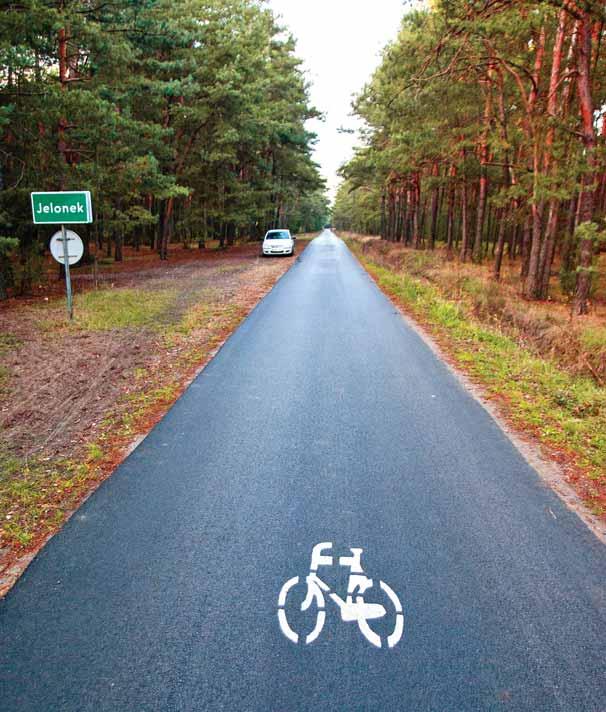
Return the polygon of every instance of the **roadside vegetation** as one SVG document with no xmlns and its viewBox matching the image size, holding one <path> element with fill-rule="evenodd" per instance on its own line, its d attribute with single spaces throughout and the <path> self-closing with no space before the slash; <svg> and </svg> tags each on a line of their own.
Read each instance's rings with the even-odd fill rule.
<svg viewBox="0 0 606 712">
<path fill-rule="evenodd" d="M 187 382 L 293 260 L 260 260 L 259 241 L 268 228 L 285 227 L 298 234 L 320 230 L 329 212 L 324 183 L 311 156 L 315 138 L 305 123 L 320 114 L 312 105 L 294 41 L 267 5 L 256 0 L 118 0 L 108 3 L 26 0 L 4 6 L 0 26 L 0 441 L 0 594 L 19 572 L 19 557 L 35 550 L 124 456 L 124 448 L 162 416 Z M 32 225 L 31 191 L 90 190 L 95 222 L 75 228 L 85 245 L 83 259 L 70 269 L 75 292 L 73 322 L 66 321 L 63 279 L 47 248 L 56 227 Z"/>
<path fill-rule="evenodd" d="M 537 439 L 548 453 L 563 466 L 566 476 L 595 514 L 606 516 L 606 333 L 603 318 L 571 319 L 570 311 L 560 305 L 541 303 L 531 306 L 520 298 L 515 287 L 517 276 L 505 270 L 503 282 L 496 283 L 482 266 L 470 264 L 454 267 L 445 249 L 422 252 L 375 238 L 342 233 L 347 242 L 381 288 L 407 313 L 429 330 L 455 365 L 474 379 L 518 432 Z"/>
<path fill-rule="evenodd" d="M 320 229 L 327 211 L 324 183 L 310 154 L 316 137 L 304 127 L 307 120 L 320 115 L 309 102 L 307 86 L 293 40 L 268 7 L 254 0 L 115 0 L 109 3 L 28 0 L 3 6 L 0 27 L 0 270 L 0 300 L 12 295 L 29 295 L 35 290 L 45 266 L 44 253 L 53 229 L 35 227 L 31 221 L 30 191 L 91 190 L 95 223 L 77 227 L 85 245 L 84 263 L 109 259 L 121 262 L 126 246 L 147 246 L 167 260 L 171 243 L 195 244 L 202 249 L 216 241 L 223 247 L 242 239 L 258 240 L 271 227 L 288 227 L 296 233 Z"/>
<path fill-rule="evenodd" d="M 352 240 L 351 245 L 380 286 L 415 319 L 427 326 L 456 365 L 477 380 L 519 431 L 536 437 L 566 469 L 567 475 L 596 514 L 606 515 L 606 117 L 605 4 L 572 0 L 564 2 L 471 2 L 440 0 L 404 14 L 398 38 L 385 49 L 381 63 L 353 104 L 365 126 L 360 147 L 341 171 L 343 179 L 335 200 L 332 223 Z"/>
<path fill-rule="evenodd" d="M 365 123 L 363 146 L 341 171 L 345 179 L 335 201 L 333 221 L 337 228 L 370 234 L 420 250 L 444 244 L 455 266 L 458 262 L 489 263 L 494 280 L 501 279 L 505 262 L 516 263 L 520 293 L 531 303 L 565 293 L 576 315 L 590 312 L 598 280 L 598 255 L 604 248 L 604 220 L 606 216 L 606 81 L 606 56 L 603 51 L 606 15 L 603 2 L 528 2 L 521 0 L 498 2 L 440 0 L 405 15 L 398 38 L 385 50 L 381 64 L 355 102 L 355 111 Z"/>
<path fill-rule="evenodd" d="M 170 249 L 170 269 L 152 252 L 143 255 L 127 248 L 123 263 L 108 266 L 93 279 L 92 267 L 75 274 L 74 321 L 67 321 L 64 296 L 53 295 L 53 283 L 34 300 L 11 300 L 0 308 L 0 560 L 0 595 L 11 586 L 29 556 L 61 525 L 82 500 L 114 469 L 136 437 L 147 432 L 182 392 L 186 384 L 290 265 L 294 258 L 261 259 L 258 243 L 237 245 L 225 251 Z M 298 242 L 298 254 L 305 248 L 307 237 L 302 235 Z"/>
</svg>

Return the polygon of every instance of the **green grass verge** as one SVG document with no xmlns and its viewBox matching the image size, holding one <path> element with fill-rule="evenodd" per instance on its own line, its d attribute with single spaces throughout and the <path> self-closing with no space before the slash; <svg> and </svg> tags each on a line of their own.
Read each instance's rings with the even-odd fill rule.
<svg viewBox="0 0 606 712">
<path fill-rule="evenodd" d="M 171 289 L 154 291 L 141 289 L 122 289 L 105 289 L 83 293 L 76 296 L 74 300 L 74 327 L 79 330 L 104 331 L 118 328 L 141 327 L 158 327 L 158 322 L 174 303 L 176 298 L 176 291 Z"/>
<path fill-rule="evenodd" d="M 0 355 L 20 345 L 21 341 L 16 337 L 14 335 L 7 332 L 0 332 Z"/>
<path fill-rule="evenodd" d="M 21 344 L 20 340 L 12 334 L 5 332 L 0 332 L 0 357 L 4 356 L 7 353 Z M 10 375 L 10 370 L 5 365 L 0 363 L 0 397 L 5 396 L 9 389 Z"/>
<path fill-rule="evenodd" d="M 575 456 L 577 464 L 586 470 L 590 479 L 598 485 L 606 486 L 606 390 L 587 378 L 574 376 L 556 366 L 552 361 L 538 357 L 498 329 L 477 321 L 459 304 L 444 298 L 436 287 L 404 272 L 387 269 L 365 258 L 356 244 L 350 242 L 350 246 L 381 288 L 401 301 L 412 314 L 433 328 L 436 333 L 447 337 L 448 350 L 462 368 L 485 386 L 491 394 L 503 396 L 508 404 L 509 416 L 519 429 L 529 429 L 548 445 L 564 449 Z M 589 502 L 598 515 L 606 511 L 598 502 L 598 492 Z"/>
<path fill-rule="evenodd" d="M 42 536 L 56 530 L 62 523 L 67 513 L 77 505 L 81 497 L 107 470 L 107 460 L 114 462 L 116 448 L 127 444 L 139 433 L 149 427 L 150 419 L 164 412 L 174 401 L 181 389 L 183 375 L 205 360 L 209 354 L 238 324 L 246 314 L 246 309 L 224 302 L 221 293 L 207 288 L 194 295 L 196 301 L 182 312 L 173 309 L 177 297 L 171 289 L 163 291 L 120 289 L 92 292 L 78 297 L 76 318 L 70 328 L 81 332 L 136 327 L 158 329 L 156 345 L 161 350 L 174 350 L 170 373 L 163 368 L 151 369 L 137 369 L 132 373 L 131 390 L 122 396 L 104 420 L 93 441 L 86 446 L 85 453 L 76 460 L 37 457 L 22 459 L 0 450 L 0 537 L 4 544 L 14 547 L 27 547 Z M 0 390 L 3 382 L 3 370 L 0 365 Z"/>
<path fill-rule="evenodd" d="M 26 546 L 30 544 L 36 534 L 40 535 L 54 530 L 64 519 L 66 510 L 76 502 L 82 489 L 91 478 L 91 471 L 85 463 L 78 464 L 68 460 L 57 460 L 51 461 L 33 458 L 22 460 L 0 451 L 0 526 L 5 542 Z"/>
</svg>

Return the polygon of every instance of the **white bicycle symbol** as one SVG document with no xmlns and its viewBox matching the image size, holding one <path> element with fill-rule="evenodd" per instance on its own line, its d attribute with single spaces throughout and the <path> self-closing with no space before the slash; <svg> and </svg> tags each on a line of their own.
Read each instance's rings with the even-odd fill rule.
<svg viewBox="0 0 606 712">
<path fill-rule="evenodd" d="M 364 575 L 361 563 L 362 548 L 350 548 L 352 556 L 343 556 L 338 559 L 339 565 L 350 569 L 345 601 L 331 589 L 317 574 L 319 566 L 333 566 L 333 557 L 322 553 L 333 548 L 331 542 L 322 542 L 313 547 L 311 559 L 310 572 L 306 577 L 307 593 L 300 607 L 301 611 L 306 611 L 314 605 L 318 609 L 314 628 L 305 638 L 305 644 L 310 644 L 318 638 L 325 624 L 326 614 L 324 592 L 339 607 L 343 622 L 357 622 L 361 632 L 372 645 L 382 648 L 382 637 L 371 629 L 368 621 L 381 618 L 387 614 L 387 609 L 380 603 L 366 603 L 364 596 L 373 586 L 373 580 Z M 301 577 L 297 576 L 285 582 L 280 591 L 278 602 L 278 619 L 283 634 L 295 644 L 299 642 L 299 634 L 291 628 L 287 619 L 287 607 L 288 596 L 299 583 Z M 395 620 L 392 632 L 386 636 L 387 647 L 393 648 L 402 637 L 404 621 L 401 603 L 392 588 L 383 581 L 378 580 L 379 587 L 386 595 L 395 610 Z"/>
</svg>

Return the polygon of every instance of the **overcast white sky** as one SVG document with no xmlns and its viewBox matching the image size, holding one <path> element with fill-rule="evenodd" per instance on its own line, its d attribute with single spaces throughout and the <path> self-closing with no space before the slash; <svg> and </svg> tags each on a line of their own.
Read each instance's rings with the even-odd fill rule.
<svg viewBox="0 0 606 712">
<path fill-rule="evenodd" d="M 325 122 L 310 122 L 310 129 L 318 133 L 319 139 L 314 158 L 321 166 L 323 174 L 328 181 L 332 198 L 339 180 L 336 173 L 339 166 L 351 156 L 356 139 L 354 135 L 337 133 L 340 127 L 355 128 L 359 125 L 350 115 L 352 95 L 358 92 L 370 77 L 380 60 L 380 52 L 387 43 L 396 37 L 404 10 L 403 0 L 291 0 L 269 0 L 269 4 L 282 19 L 297 40 L 297 54 L 303 59 L 307 75 L 312 84 L 311 95 L 313 104 L 326 115 Z"/>
</svg>

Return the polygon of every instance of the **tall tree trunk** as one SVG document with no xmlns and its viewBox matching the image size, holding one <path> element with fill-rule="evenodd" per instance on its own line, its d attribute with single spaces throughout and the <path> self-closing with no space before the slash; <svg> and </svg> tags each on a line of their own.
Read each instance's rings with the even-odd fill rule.
<svg viewBox="0 0 606 712">
<path fill-rule="evenodd" d="M 577 78 L 576 82 L 582 121 L 582 138 L 586 153 L 587 169 L 583 177 L 582 190 L 579 200 L 579 226 L 592 221 L 594 208 L 595 190 L 593 185 L 595 165 L 595 132 L 593 118 L 593 100 L 590 81 L 590 68 L 592 47 L 591 28 L 591 17 L 588 11 L 584 11 L 578 27 Z M 591 271 L 594 248 L 592 235 L 585 231 L 581 237 L 579 244 L 579 261 L 574 302 L 574 311 L 578 314 L 586 314 L 588 310 L 588 302 L 591 289 L 592 275 Z"/>
<path fill-rule="evenodd" d="M 383 191 L 381 197 L 381 203 L 380 226 L 380 235 L 382 239 L 386 239 L 386 217 L 385 212 L 386 200 L 385 191 Z"/>
<path fill-rule="evenodd" d="M 419 175 L 418 172 L 414 174 L 413 181 L 412 231 L 413 233 L 413 247 L 416 249 L 420 249 L 421 245 L 421 236 L 419 226 L 419 215 L 420 193 L 420 184 Z"/>
<path fill-rule="evenodd" d="M 520 275 L 523 280 L 527 277 L 529 270 L 530 254 L 531 232 L 531 222 L 530 217 L 526 217 L 523 225 L 522 236 L 522 244 L 521 248 L 522 262 Z"/>
<path fill-rule="evenodd" d="M 58 41 L 59 79 L 61 91 L 63 92 L 67 91 L 69 76 L 68 51 L 67 42 L 67 31 L 65 27 L 58 29 Z M 68 124 L 66 117 L 60 116 L 58 120 L 57 131 L 58 140 L 57 147 L 62 160 L 63 165 L 69 165 L 69 155 L 66 135 Z M 66 178 L 65 171 L 61 171 L 59 190 L 64 190 L 66 185 Z M 63 9 L 63 1 L 59 6 Z"/>
<path fill-rule="evenodd" d="M 395 189 L 394 204 L 394 233 L 393 238 L 394 242 L 398 242 L 400 240 L 401 218 L 401 202 L 400 187 Z"/>
<path fill-rule="evenodd" d="M 122 232 L 119 227 L 115 234 L 114 249 L 114 261 L 119 262 L 123 260 L 123 236 Z"/>
<path fill-rule="evenodd" d="M 527 97 L 524 90 L 522 80 L 519 73 L 508 67 L 508 71 L 514 75 L 519 88 L 522 99 L 525 105 L 525 120 L 524 124 L 527 142 L 532 148 L 533 191 L 530 203 L 531 211 L 531 219 L 528 224 L 529 232 L 524 231 L 524 240 L 530 242 L 524 252 L 522 275 L 525 279 L 523 289 L 524 297 L 532 299 L 536 298 L 538 290 L 538 269 L 543 225 L 542 220 L 543 216 L 540 192 L 541 156 L 540 151 L 542 144 L 535 118 L 535 110 L 540 90 L 540 80 L 545 52 L 546 34 L 545 28 L 543 24 L 537 36 L 535 34 L 535 58 L 532 76 L 532 85 Z"/>
<path fill-rule="evenodd" d="M 174 197 L 171 196 L 166 202 L 162 217 L 159 250 L 159 255 L 161 260 L 168 260 L 168 246 L 170 242 L 173 212 L 174 210 Z"/>
<path fill-rule="evenodd" d="M 508 243 L 508 260 L 510 263 L 514 261 L 516 257 L 517 246 L 519 230 L 519 226 L 516 222 L 512 228 L 510 232 Z"/>
<path fill-rule="evenodd" d="M 569 273 L 574 269 L 575 255 L 575 248 L 574 233 L 576 225 L 578 197 L 573 197 L 569 202 L 564 241 L 561 250 L 561 271 L 564 273 Z"/>
<path fill-rule="evenodd" d="M 233 246 L 236 238 L 236 225 L 232 222 L 228 222 L 226 229 L 226 238 L 227 246 Z"/>
<path fill-rule="evenodd" d="M 429 240 L 429 246 L 433 251 L 437 238 L 438 201 L 439 197 L 439 186 L 436 182 L 432 188 L 431 211 L 431 220 Z M 432 178 L 437 179 L 439 175 L 439 165 L 437 161 L 435 161 L 432 168 Z"/>
<path fill-rule="evenodd" d="M 505 206 L 499 213 L 499 223 L 495 253 L 494 257 L 493 276 L 496 281 L 500 280 L 500 276 L 506 233 L 506 217 L 507 209 Z M 499 68 L 496 73 L 498 90 L 497 97 L 497 103 L 501 137 L 505 146 L 509 143 L 508 137 L 507 114 L 505 107 L 504 86 L 503 72 Z M 506 188 L 516 184 L 517 178 L 513 167 L 511 164 L 511 155 L 509 150 L 505 149 L 504 154 L 505 162 L 503 168 L 503 183 Z M 510 205 L 514 209 L 518 206 L 514 199 Z M 510 260 L 512 257 L 512 251 L 510 242 L 509 254 Z M 514 233 L 512 229 L 510 240 L 513 239 Z"/>
<path fill-rule="evenodd" d="M 524 285 L 524 296 L 528 299 L 537 299 L 539 296 L 539 258 L 541 249 L 541 245 L 543 221 L 543 207 L 542 202 L 538 200 L 538 187 L 540 166 L 539 159 L 539 147 L 535 135 L 533 164 L 534 174 L 533 201 L 531 205 L 531 216 L 532 234 L 526 279 Z"/>
<path fill-rule="evenodd" d="M 603 215 L 606 210 L 606 171 L 604 171 L 602 167 L 599 177 L 595 200 L 596 200 L 595 208 Z M 603 144 L 606 137 L 606 121 L 602 119 L 602 123 L 600 131 L 601 143 Z"/>
<path fill-rule="evenodd" d="M 5 256 L 0 253 L 0 301 L 8 299 L 8 293 L 6 275 L 6 264 L 9 260 Z"/>
<path fill-rule="evenodd" d="M 559 201 L 553 198 L 549 202 L 549 209 L 546 230 L 541 250 L 539 270 L 539 297 L 542 299 L 547 299 L 549 292 L 549 286 L 557 232 L 559 208 Z"/>
<path fill-rule="evenodd" d="M 454 231 L 454 214 L 455 192 L 455 185 L 454 180 L 456 173 L 456 168 L 453 163 L 449 171 L 450 177 L 448 188 L 447 226 L 447 233 L 446 237 L 447 247 L 447 256 L 452 257 Z"/>
<path fill-rule="evenodd" d="M 405 233 L 405 244 L 407 245 L 411 244 L 412 238 L 412 224 L 413 202 L 413 197 L 412 199 L 413 192 L 411 188 L 409 187 L 406 192 L 406 210 Z"/>
<path fill-rule="evenodd" d="M 488 136 L 492 112 L 492 101 L 491 70 L 489 66 L 487 77 L 483 82 L 485 93 L 485 102 L 483 120 L 483 128 L 480 139 L 479 153 L 480 167 L 480 172 L 475 235 L 473 247 L 473 260 L 480 263 L 482 259 L 482 240 L 485 218 L 487 194 L 488 190 L 488 181 L 487 166 L 489 157 Z"/>
<path fill-rule="evenodd" d="M 548 127 L 545 143 L 544 168 L 545 175 L 553 175 L 556 167 L 553 152 L 553 146 L 555 135 L 555 122 L 558 105 L 558 86 L 560 79 L 561 67 L 567 17 L 567 10 L 563 7 L 559 13 L 558 24 L 552 54 L 552 63 L 548 96 L 547 111 L 551 121 Z M 538 283 L 536 287 L 537 296 L 542 299 L 546 299 L 548 295 L 552 259 L 557 230 L 559 202 L 555 198 L 551 198 L 549 203 L 547 224 L 543 241 L 541 245 L 538 269 Z M 541 214 L 543 211 L 543 206 L 541 206 Z"/>
<path fill-rule="evenodd" d="M 469 255 L 469 241 L 468 228 L 467 205 L 467 183 L 466 176 L 463 176 L 463 179 L 461 189 L 461 238 L 460 259 L 463 263 L 466 261 Z"/>
<path fill-rule="evenodd" d="M 494 280 L 500 280 L 500 273 L 504 249 L 505 242 L 506 228 L 505 209 L 498 211 L 498 231 L 495 251 L 493 273 Z"/>
<path fill-rule="evenodd" d="M 207 237 L 208 225 L 207 206 L 205 201 L 204 203 L 203 209 L 202 226 L 202 234 L 198 240 L 198 249 L 205 249 Z M 253 230 L 252 238 L 256 240 L 258 237 L 258 229 L 256 223 L 253 227 L 254 233 Z"/>
<path fill-rule="evenodd" d="M 424 194 L 423 200 L 420 206 L 419 215 L 419 228 L 420 242 L 419 247 L 424 249 L 425 243 L 425 229 L 427 213 L 427 205 L 428 201 L 426 196 Z"/>
<path fill-rule="evenodd" d="M 395 227 L 395 198 L 393 188 L 393 186 L 390 186 L 388 201 L 387 237 L 387 241 L 393 241 L 394 237 Z"/>
</svg>

